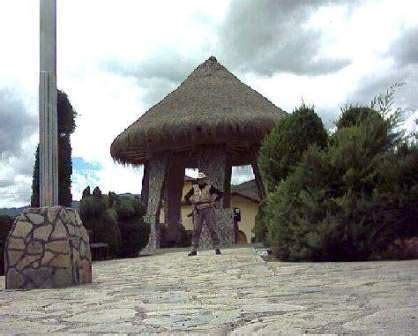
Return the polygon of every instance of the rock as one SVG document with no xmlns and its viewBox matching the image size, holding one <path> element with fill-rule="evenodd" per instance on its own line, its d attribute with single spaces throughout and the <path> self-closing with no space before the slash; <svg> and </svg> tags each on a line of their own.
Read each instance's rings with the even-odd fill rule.
<svg viewBox="0 0 418 336">
<path fill-rule="evenodd" d="M 46 265 L 53 259 L 55 255 L 49 251 L 46 251 L 43 258 L 41 262 L 42 265 Z"/>
<path fill-rule="evenodd" d="M 9 250 L 10 249 L 24 250 L 25 246 L 23 238 L 10 238 L 8 246 Z"/>
<path fill-rule="evenodd" d="M 34 226 L 30 223 L 22 219 L 26 218 L 22 216 L 20 216 L 15 220 L 20 224 L 18 225 L 14 224 L 14 229 L 12 232 L 12 236 L 21 238 L 25 238 L 31 231 L 33 227 Z"/>
<path fill-rule="evenodd" d="M 62 287 L 92 282 L 90 246 L 89 248 L 87 233 L 81 222 L 77 210 L 61 207 L 42 208 L 31 208 L 24 211 L 24 215 L 18 217 L 12 228 L 13 235 L 9 236 L 5 250 L 6 267 L 5 271 L 6 277 L 6 288 L 23 288 L 21 289 Z"/>
<path fill-rule="evenodd" d="M 24 251 L 9 251 L 7 254 L 8 259 L 9 261 L 9 265 L 7 266 L 12 267 L 16 265 L 16 264 L 21 258 L 24 254 Z"/>
<path fill-rule="evenodd" d="M 71 263 L 71 259 L 69 255 L 67 254 L 62 254 L 58 255 L 54 258 L 52 260 L 49 264 L 51 267 L 62 268 L 68 268 Z"/>
<path fill-rule="evenodd" d="M 55 224 L 55 227 L 53 232 L 51 235 L 50 239 L 53 240 L 66 238 L 68 234 L 64 226 L 61 221 L 59 218 Z"/>
<path fill-rule="evenodd" d="M 29 220 L 32 224 L 37 225 L 43 224 L 45 220 L 43 216 L 38 214 L 32 213 L 28 213 L 27 216 Z"/>
<path fill-rule="evenodd" d="M 37 255 L 24 255 L 22 259 L 16 264 L 16 268 L 18 271 L 22 271 L 23 270 L 28 266 L 35 261 L 39 259 L 39 256 Z"/>
<path fill-rule="evenodd" d="M 53 228 L 51 224 L 39 227 L 37 227 L 34 231 L 34 237 L 35 239 L 46 240 L 49 236 L 51 233 Z"/>
<path fill-rule="evenodd" d="M 47 214 L 47 218 L 50 223 L 52 223 L 56 222 L 58 214 L 59 214 L 61 208 L 57 206 L 56 207 L 44 208 L 42 208 L 42 211 Z"/>
<path fill-rule="evenodd" d="M 55 269 L 55 273 L 53 275 L 52 280 L 53 286 L 54 288 L 65 287 L 73 285 L 73 279 L 71 270 L 67 269 Z"/>
<path fill-rule="evenodd" d="M 18 287 L 16 288 L 20 288 L 23 284 L 23 279 L 24 279 L 21 274 L 14 269 L 10 269 L 8 273 L 6 279 L 6 288 L 11 288 L 8 286 L 13 285 Z"/>
<path fill-rule="evenodd" d="M 30 241 L 27 245 L 26 249 L 26 253 L 35 255 L 42 254 L 43 250 L 44 247 L 42 243 L 38 241 Z"/>
<path fill-rule="evenodd" d="M 60 240 L 56 241 L 51 241 L 47 243 L 46 244 L 45 248 L 50 251 L 54 253 L 59 253 L 68 254 L 70 249 L 69 242 L 66 240 Z"/>
</svg>

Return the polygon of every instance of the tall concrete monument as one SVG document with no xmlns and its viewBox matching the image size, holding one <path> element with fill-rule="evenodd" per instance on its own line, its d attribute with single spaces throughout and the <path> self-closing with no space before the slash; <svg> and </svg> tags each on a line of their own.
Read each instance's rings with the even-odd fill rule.
<svg viewBox="0 0 418 336">
<path fill-rule="evenodd" d="M 40 0 L 40 69 L 39 104 L 40 139 L 40 207 L 58 205 L 58 152 L 57 123 L 57 90 L 56 67 L 56 0 Z"/>
<path fill-rule="evenodd" d="M 41 208 L 33 208 L 25 209 L 21 215 L 17 217 L 11 229 L 5 245 L 5 271 L 6 279 L 5 284 L 7 289 L 54 288 L 92 283 L 92 276 L 91 257 L 88 234 L 81 221 L 77 210 L 58 206 L 58 144 L 56 58 L 56 0 L 40 0 L 40 76 L 39 99 L 40 143 L 40 202 Z"/>
</svg>

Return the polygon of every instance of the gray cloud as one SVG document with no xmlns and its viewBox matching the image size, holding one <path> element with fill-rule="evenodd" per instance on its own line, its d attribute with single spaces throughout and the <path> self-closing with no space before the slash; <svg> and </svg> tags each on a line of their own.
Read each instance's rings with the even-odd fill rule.
<svg viewBox="0 0 418 336">
<path fill-rule="evenodd" d="M 314 75 L 329 73 L 339 70 L 349 64 L 349 60 L 322 58 L 317 55 L 321 45 L 320 39 L 321 35 L 320 31 L 302 29 L 302 27 L 314 10 L 322 5 L 344 3 L 344 1 L 305 1 L 284 0 L 280 1 L 272 0 L 235 0 L 231 5 L 224 24 L 219 34 L 221 49 L 227 62 L 243 71 L 250 71 L 264 75 L 270 75 L 281 71 L 292 72 L 297 74 Z"/>
<path fill-rule="evenodd" d="M 183 80 L 185 76 L 193 66 L 194 62 L 168 50 L 160 53 L 154 54 L 150 57 L 137 63 L 122 62 L 113 60 L 106 61 L 103 65 L 104 68 L 112 72 L 136 77 L 139 81 L 146 80 L 153 78 L 157 78 L 164 79 L 171 82 L 179 82 Z"/>
<path fill-rule="evenodd" d="M 126 62 L 122 62 L 118 60 L 108 60 L 102 63 L 102 69 L 125 76 L 132 76 L 136 78 L 138 82 L 138 86 L 142 89 L 143 95 L 143 101 L 146 106 L 151 106 L 157 103 L 178 86 L 194 68 L 197 65 L 195 60 L 185 58 L 173 51 L 169 50 L 163 50 L 162 52 L 154 54 L 150 57 L 144 60 L 134 63 Z"/>
<path fill-rule="evenodd" d="M 28 113 L 24 104 L 15 91 L 8 89 L 0 89 L 0 194 L 2 197 L 2 204 L 6 205 L 23 204 L 27 204 L 30 198 L 31 188 L 27 178 L 32 175 L 34 156 L 34 148 L 28 144 L 29 139 L 36 131 L 38 122 L 36 116 L 32 115 Z M 16 179 L 17 175 L 21 177 Z"/>
<path fill-rule="evenodd" d="M 394 57 L 398 64 L 402 66 L 412 64 L 418 64 L 418 27 L 415 27 L 404 32 L 395 42 L 390 49 L 389 54 Z"/>
<path fill-rule="evenodd" d="M 395 106 L 402 109 L 404 122 L 403 126 L 409 134 L 413 129 L 413 121 L 418 117 L 418 102 L 416 98 L 416 93 L 418 90 L 418 64 L 415 65 L 411 65 L 399 66 L 385 73 L 379 74 L 375 74 L 375 76 L 364 79 L 354 92 L 348 98 L 347 103 L 360 104 L 369 105 L 373 98 L 380 94 L 384 94 L 388 88 L 396 83 L 402 83 L 403 85 L 395 91 L 394 100 Z"/>
<path fill-rule="evenodd" d="M 2 158 L 6 157 L 19 155 L 23 141 L 33 134 L 37 126 L 37 121 L 36 117 L 27 113 L 21 100 L 16 97 L 13 91 L 6 89 L 0 89 L 0 154 Z"/>
</svg>

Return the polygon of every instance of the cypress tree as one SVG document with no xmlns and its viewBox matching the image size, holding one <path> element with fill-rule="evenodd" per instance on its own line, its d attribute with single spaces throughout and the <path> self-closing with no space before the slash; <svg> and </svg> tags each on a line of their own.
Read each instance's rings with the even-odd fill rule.
<svg viewBox="0 0 418 336">
<path fill-rule="evenodd" d="M 74 110 L 65 92 L 58 90 L 57 103 L 58 125 L 58 134 L 59 182 L 59 205 L 71 207 L 72 203 L 71 185 L 72 165 L 72 161 L 71 156 L 72 150 L 70 138 L 76 127 L 75 120 L 77 114 Z M 31 206 L 34 207 L 39 207 L 40 204 L 39 199 L 39 145 L 38 145 L 35 156 L 35 162 L 34 166 L 32 187 Z"/>
</svg>

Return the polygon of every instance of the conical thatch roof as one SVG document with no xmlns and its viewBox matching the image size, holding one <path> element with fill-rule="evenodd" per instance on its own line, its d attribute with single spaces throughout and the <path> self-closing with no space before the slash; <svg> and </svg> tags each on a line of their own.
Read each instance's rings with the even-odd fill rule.
<svg viewBox="0 0 418 336">
<path fill-rule="evenodd" d="M 243 83 L 218 62 L 213 56 L 197 67 L 180 86 L 151 108 L 117 137 L 111 145 L 111 154 L 114 159 L 122 163 L 143 164 L 147 158 L 157 152 L 166 150 L 187 151 L 198 145 L 221 144 L 226 144 L 230 150 L 236 147 L 242 149 L 258 146 L 266 134 L 285 113 L 260 94 Z"/>
</svg>

